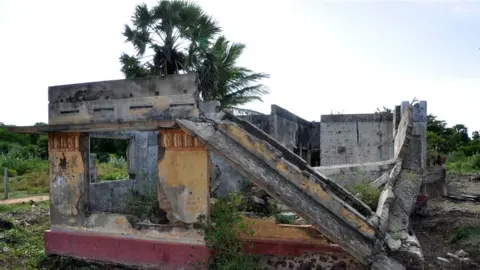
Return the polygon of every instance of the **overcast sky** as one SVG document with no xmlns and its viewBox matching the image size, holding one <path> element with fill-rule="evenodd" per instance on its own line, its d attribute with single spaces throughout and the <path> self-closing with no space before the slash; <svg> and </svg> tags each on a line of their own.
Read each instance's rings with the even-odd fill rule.
<svg viewBox="0 0 480 270">
<path fill-rule="evenodd" d="M 299 0 L 197 0 L 199 4 L 217 19 L 229 39 L 248 44 L 240 64 L 256 71 L 270 73 L 271 79 L 265 81 L 271 92 L 262 102 L 246 106 L 269 114 L 271 104 L 280 105 L 308 120 L 319 120 L 321 115 L 333 112 L 352 113 L 370 113 L 383 106 L 392 107 L 404 100 L 420 99 L 428 101 L 428 111 L 451 124 L 465 123 L 471 131 L 480 129 L 479 113 L 480 93 L 480 2 L 427 1 L 421 2 L 378 2 Z M 30 125 L 40 121 L 47 122 L 47 86 L 54 85 L 123 78 L 118 60 L 122 51 L 131 51 L 121 34 L 124 24 L 128 23 L 136 5 L 143 1 L 127 0 L 0 0 L 0 50 L 2 54 L 0 66 L 1 89 L 0 108 L 0 122 L 19 125 Z M 149 5 L 157 1 L 144 1 Z"/>
</svg>

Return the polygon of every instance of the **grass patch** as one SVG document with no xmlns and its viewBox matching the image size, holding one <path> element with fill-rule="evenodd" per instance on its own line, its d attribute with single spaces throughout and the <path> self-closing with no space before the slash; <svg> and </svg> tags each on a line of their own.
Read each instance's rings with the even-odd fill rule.
<svg viewBox="0 0 480 270">
<path fill-rule="evenodd" d="M 36 159 L 31 162 L 27 171 L 20 175 L 17 175 L 17 172 L 12 169 L 9 169 L 9 174 L 18 176 L 9 176 L 9 199 L 14 198 L 18 198 L 35 195 L 49 194 L 49 185 L 50 181 L 48 161 Z M 116 159 L 112 158 L 110 162 L 106 163 L 99 163 L 97 166 L 97 177 L 99 181 L 118 180 L 126 180 L 130 178 L 127 172 L 127 163 L 120 159 Z M 2 183 L 0 186 L 0 195 L 3 198 L 4 187 Z"/>
<path fill-rule="evenodd" d="M 21 203 L 23 204 L 0 204 L 0 215 L 1 217 L 1 213 L 14 213 L 19 214 L 27 212 L 31 210 L 31 205 L 26 203 Z M 44 202 L 47 204 L 48 204 L 48 202 Z"/>
<path fill-rule="evenodd" d="M 446 163 L 445 166 L 446 169 L 451 172 L 463 174 L 468 173 L 480 173 L 480 154 L 476 154 L 468 157 L 461 152 L 453 152 Z"/>
<path fill-rule="evenodd" d="M 454 230 L 449 240 L 451 243 L 455 243 L 480 248 L 480 226 L 478 225 L 476 226 L 471 226 L 461 227 Z"/>
<path fill-rule="evenodd" d="M 376 188 L 372 186 L 368 183 L 363 183 L 365 184 L 359 184 L 347 185 L 345 188 L 351 193 L 362 201 L 369 206 L 372 210 L 372 211 L 376 211 L 376 210 L 381 192 L 381 190 Z"/>
<path fill-rule="evenodd" d="M 280 214 L 276 214 L 275 217 L 277 223 L 282 224 L 293 224 L 293 223 L 295 220 L 295 216 L 289 215 Z"/>
<path fill-rule="evenodd" d="M 19 176 L 9 179 L 9 198 L 18 197 L 22 195 L 36 195 L 45 194 L 49 192 L 49 172 L 48 168 L 43 168 L 39 171 L 29 172 Z M 3 185 L 0 185 L 0 193 L 4 193 L 4 189 Z"/>
<path fill-rule="evenodd" d="M 108 163 L 98 163 L 97 166 L 97 179 L 100 181 L 105 181 L 124 180 L 128 180 L 129 176 L 127 170 L 127 163 L 121 164 L 110 162 Z"/>
<path fill-rule="evenodd" d="M 41 202 L 34 208 L 29 204 L 5 205 L 0 205 L 0 217 L 14 222 L 14 228 L 0 232 L 0 265 L 6 269 L 37 269 L 40 262 L 46 258 L 44 251 L 43 232 L 49 228 L 49 220 L 48 209 L 49 205 L 48 202 Z M 21 221 L 28 220 L 29 225 Z"/>
</svg>

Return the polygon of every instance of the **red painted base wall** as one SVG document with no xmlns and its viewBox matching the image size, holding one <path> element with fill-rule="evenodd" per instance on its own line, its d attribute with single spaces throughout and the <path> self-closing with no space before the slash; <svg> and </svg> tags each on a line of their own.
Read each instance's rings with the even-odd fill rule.
<svg viewBox="0 0 480 270">
<path fill-rule="evenodd" d="M 180 269 L 192 263 L 205 262 L 208 260 L 209 252 L 205 245 L 183 243 L 141 239 L 117 236 L 110 236 L 99 234 L 75 232 L 58 232 L 46 231 L 44 235 L 45 247 L 46 254 L 52 254 L 69 256 L 84 259 L 122 264 L 127 265 L 150 266 L 162 267 L 160 269 Z M 325 253 L 325 252 L 342 253 L 345 252 L 338 247 L 297 242 L 286 241 L 254 240 L 251 245 L 246 245 L 247 251 L 260 255 L 295 256 L 301 256 L 304 252 Z"/>
</svg>

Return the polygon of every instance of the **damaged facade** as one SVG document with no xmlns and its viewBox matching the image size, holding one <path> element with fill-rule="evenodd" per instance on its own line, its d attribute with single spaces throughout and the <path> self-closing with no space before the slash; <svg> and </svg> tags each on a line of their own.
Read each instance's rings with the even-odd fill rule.
<svg viewBox="0 0 480 270">
<path fill-rule="evenodd" d="M 323 115 L 320 122 L 309 122 L 274 104 L 270 115 L 257 115 L 239 118 L 228 112 L 218 110 L 216 102 L 201 102 L 195 85 L 195 74 L 184 75 L 86 83 L 49 87 L 49 125 L 37 127 L 14 127 L 12 132 L 49 133 L 51 229 L 45 232 L 45 247 L 47 253 L 125 264 L 146 265 L 175 269 L 184 267 L 190 262 L 208 259 L 209 253 L 204 243 L 202 231 L 193 226 L 200 214 L 208 217 L 211 194 L 221 195 L 241 188 L 243 182 L 250 181 L 307 221 L 313 226 L 286 226 L 267 220 L 251 222 L 255 235 L 241 237 L 254 243 L 250 251 L 260 255 L 265 266 L 277 269 L 287 269 L 319 266 L 325 269 L 389 269 L 422 268 L 422 253 L 415 236 L 409 229 L 409 219 L 426 172 L 426 102 L 411 103 L 405 101 L 389 115 Z M 105 182 L 95 181 L 89 146 L 90 137 L 119 138 L 129 140 L 129 179 Z M 367 182 L 383 191 L 376 212 L 341 186 L 356 181 Z"/>
</svg>

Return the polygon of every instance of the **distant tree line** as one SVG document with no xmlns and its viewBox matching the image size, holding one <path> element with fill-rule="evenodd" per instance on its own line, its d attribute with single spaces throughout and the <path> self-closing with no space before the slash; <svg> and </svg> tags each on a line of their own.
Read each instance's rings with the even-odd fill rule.
<svg viewBox="0 0 480 270">
<path fill-rule="evenodd" d="M 428 159 L 430 164 L 434 163 L 439 157 L 443 160 L 447 160 L 451 162 L 457 162 L 469 159 L 473 162 L 471 166 L 475 166 L 478 158 L 478 168 L 480 171 L 480 136 L 479 131 L 474 131 L 470 133 L 467 127 L 462 124 L 457 124 L 449 127 L 444 120 L 439 120 L 435 115 L 429 114 L 427 117 L 427 141 Z M 23 134 L 8 132 L 7 125 L 0 123 L 0 155 L 12 152 L 19 158 L 29 158 L 34 157 L 42 159 L 47 159 L 48 155 L 48 136 L 37 134 Z M 129 142 L 125 140 L 111 140 L 107 139 L 91 138 L 91 152 L 96 153 L 100 162 L 106 162 L 110 153 L 120 157 L 126 157 L 126 150 Z M 37 123 L 34 125 L 45 125 L 45 123 Z"/>
</svg>

